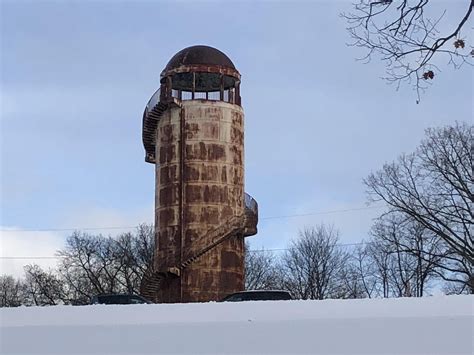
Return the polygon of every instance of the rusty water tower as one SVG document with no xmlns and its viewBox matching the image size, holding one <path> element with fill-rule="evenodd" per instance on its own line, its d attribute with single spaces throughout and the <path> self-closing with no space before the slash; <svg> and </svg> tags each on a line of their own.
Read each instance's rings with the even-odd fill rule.
<svg viewBox="0 0 474 355">
<path fill-rule="evenodd" d="M 206 46 L 193 46 L 182 50 L 172 57 L 160 75 L 160 87 L 150 99 L 143 115 L 142 137 L 146 154 L 145 161 L 155 165 L 156 180 L 155 191 L 155 236 L 156 246 L 153 265 L 146 272 L 141 285 L 141 294 L 157 302 L 195 302 L 217 300 L 230 293 L 244 290 L 244 237 L 257 234 L 258 211 L 256 201 L 244 192 L 244 114 L 241 106 L 240 85 L 240 74 L 227 56 L 217 49 Z"/>
</svg>

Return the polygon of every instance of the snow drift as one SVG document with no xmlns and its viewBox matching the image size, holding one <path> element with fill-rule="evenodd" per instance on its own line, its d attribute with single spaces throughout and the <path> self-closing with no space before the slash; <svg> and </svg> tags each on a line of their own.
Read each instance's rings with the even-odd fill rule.
<svg viewBox="0 0 474 355">
<path fill-rule="evenodd" d="M 422 298 L 304 301 L 179 304 L 108 306 L 102 305 L 84 306 L 25 307 L 0 310 L 0 353 L 5 354 L 33 353 L 39 354 L 239 354 L 469 354 L 473 352 L 474 296 L 442 296 Z"/>
</svg>

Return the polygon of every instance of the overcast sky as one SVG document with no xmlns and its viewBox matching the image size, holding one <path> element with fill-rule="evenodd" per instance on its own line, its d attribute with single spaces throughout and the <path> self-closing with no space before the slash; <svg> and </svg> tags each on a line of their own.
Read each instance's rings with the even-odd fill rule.
<svg viewBox="0 0 474 355">
<path fill-rule="evenodd" d="M 332 223 L 341 231 L 341 243 L 358 242 L 367 237 L 372 221 L 383 209 L 378 208 L 288 218 L 283 216 L 362 208 L 367 205 L 362 178 L 404 152 L 412 152 L 423 137 L 424 128 L 472 120 L 472 70 L 453 71 L 447 66 L 417 106 L 414 91 L 407 86 L 398 91 L 380 79 L 386 69 L 377 59 L 366 65 L 356 61 L 364 52 L 345 44 L 350 41 L 339 13 L 350 10 L 350 3 L 343 1 L 266 2 L 142 1 L 1 1 L 1 225 L 3 230 L 0 239 L 3 257 L 55 255 L 70 231 L 23 232 L 17 230 L 135 226 L 140 222 L 153 222 L 154 194 L 154 166 L 144 162 L 144 152 L 141 140 L 141 117 L 145 104 L 159 85 L 159 74 L 171 57 L 185 47 L 198 44 L 215 46 L 230 57 L 242 75 L 242 100 L 245 113 L 245 147 L 246 191 L 257 199 L 261 218 L 258 235 L 249 239 L 254 248 L 284 248 L 301 228 L 323 222 Z M 25 263 L 37 262 L 45 266 L 54 264 L 54 260 L 21 260 L 1 259 L 0 273 L 17 273 Z M 466 8 L 465 1 L 438 1 L 439 9 L 450 8 L 443 26 L 454 27 L 453 19 Z M 96 231 L 114 235 L 122 230 Z"/>
</svg>

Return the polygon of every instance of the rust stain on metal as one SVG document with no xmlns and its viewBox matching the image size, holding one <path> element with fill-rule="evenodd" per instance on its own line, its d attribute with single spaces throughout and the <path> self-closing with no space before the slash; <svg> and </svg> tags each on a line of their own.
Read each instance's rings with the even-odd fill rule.
<svg viewBox="0 0 474 355">
<path fill-rule="evenodd" d="M 240 75 L 236 69 L 228 68 L 221 66 L 194 65 L 182 65 L 178 67 L 166 70 L 161 73 L 161 78 L 165 78 L 177 73 L 196 72 L 200 72 L 213 73 L 222 74 L 234 77 L 240 79 Z"/>
<path fill-rule="evenodd" d="M 157 166 L 157 173 L 161 184 L 165 184 L 158 199 L 160 213 L 158 220 L 159 240 L 157 245 L 172 244 L 174 248 L 180 249 L 179 253 L 172 252 L 165 258 L 158 262 L 157 268 L 164 270 L 192 255 L 213 241 L 205 239 L 207 232 L 233 216 L 243 213 L 243 184 L 244 180 L 242 155 L 243 149 L 242 113 L 240 107 L 226 103 L 185 101 L 180 108 L 171 110 L 170 120 L 162 123 L 168 128 L 157 130 L 158 136 L 156 140 L 161 164 Z M 240 290 L 243 283 L 243 237 L 239 236 L 228 240 L 185 269 L 181 277 L 180 291 L 183 302 L 192 301 L 216 300 L 231 292 Z M 179 215 L 180 208 L 183 212 L 182 221 L 183 231 L 177 231 L 183 236 L 170 243 L 169 233 L 163 232 Z M 175 131 L 179 128 L 178 120 L 181 120 L 181 116 L 185 118 L 184 131 L 181 131 L 184 151 L 181 159 L 176 156 L 181 140 L 171 139 L 177 135 Z M 177 180 L 177 172 L 182 158 L 183 178 Z M 183 196 L 182 207 L 176 202 L 181 188 Z M 222 272 L 229 273 L 226 277 L 220 276 Z M 163 295 L 160 299 L 164 300 L 168 297 Z M 232 114 L 236 109 L 239 114 Z"/>
</svg>

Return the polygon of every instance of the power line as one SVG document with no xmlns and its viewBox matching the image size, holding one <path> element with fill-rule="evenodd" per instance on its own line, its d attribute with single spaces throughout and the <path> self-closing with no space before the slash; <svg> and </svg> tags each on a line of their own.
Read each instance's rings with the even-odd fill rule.
<svg viewBox="0 0 474 355">
<path fill-rule="evenodd" d="M 53 259 L 60 259 L 66 256 L 0 256 L 0 259 L 4 259 L 9 260 L 7 259 L 20 260 L 24 259 L 26 260 L 30 260 Z M 249 250 L 247 251 L 251 253 L 268 252 L 273 252 L 286 251 L 290 249 L 288 248 L 281 248 L 267 249 L 264 248 L 260 249 Z M 351 246 L 364 245 L 368 243 L 366 242 L 358 242 L 356 243 L 340 243 L 336 244 L 336 246 L 341 247 Z"/>
<path fill-rule="evenodd" d="M 34 229 L 0 229 L 0 232 L 37 232 L 58 231 L 74 231 L 79 230 L 83 231 L 92 230 L 110 230 L 114 229 L 118 230 L 123 229 L 121 230 L 128 229 L 133 229 L 138 227 L 138 225 L 134 225 L 136 226 L 124 226 L 120 227 L 116 226 L 106 227 L 88 227 L 80 228 L 82 227 L 66 228 L 56 228 Z"/>
<path fill-rule="evenodd" d="M 1 256 L 0 259 L 12 259 L 16 260 L 27 259 L 33 260 L 48 259 L 59 259 L 63 257 L 57 256 Z"/>
<path fill-rule="evenodd" d="M 248 250 L 248 252 L 254 253 L 259 252 L 269 252 L 282 251 L 286 251 L 290 249 L 291 248 L 286 248 L 268 249 L 263 248 L 261 249 Z M 336 246 L 341 247 L 353 246 L 369 244 L 366 242 L 357 242 L 355 243 L 339 243 L 335 244 Z"/>
<path fill-rule="evenodd" d="M 133 226 L 121 226 L 99 227 L 90 227 L 58 228 L 30 229 L 0 229 L 0 232 L 47 232 L 52 231 L 57 232 L 74 231 L 79 230 L 83 231 L 100 230 L 119 230 L 134 229 L 138 227 L 138 225 Z M 342 213 L 357 211 L 376 209 L 384 208 L 386 206 L 369 206 L 365 207 L 346 209 L 325 211 L 297 214 L 274 216 L 260 217 L 259 220 L 283 219 L 290 218 L 310 216 L 329 214 Z"/>
<path fill-rule="evenodd" d="M 324 211 L 308 213 L 298 214 L 287 215 L 277 216 L 272 216 L 259 218 L 259 220 L 280 219 L 297 217 L 310 216 L 327 214 L 342 213 L 350 212 L 354 211 L 358 211 L 383 208 L 386 206 L 368 206 L 370 207 L 365 207 L 348 209 L 336 210 Z"/>
</svg>

